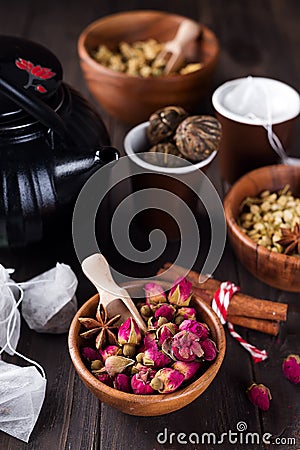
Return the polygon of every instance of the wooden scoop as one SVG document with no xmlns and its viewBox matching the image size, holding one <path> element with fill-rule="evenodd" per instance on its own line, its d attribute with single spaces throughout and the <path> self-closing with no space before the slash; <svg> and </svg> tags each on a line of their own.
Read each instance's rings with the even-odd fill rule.
<svg viewBox="0 0 300 450">
<path fill-rule="evenodd" d="M 172 40 L 165 43 L 164 48 L 159 54 L 155 60 L 155 64 L 160 65 L 167 61 L 164 71 L 165 76 L 171 72 L 174 72 L 183 65 L 185 59 L 184 52 L 185 47 L 193 40 L 196 39 L 200 32 L 200 25 L 191 20 L 187 19 L 183 20 L 179 26 L 175 36 Z"/>
<path fill-rule="evenodd" d="M 121 314 L 121 321 L 124 322 L 129 317 L 134 318 L 141 331 L 145 333 L 147 329 L 145 323 L 139 313 L 135 305 L 127 291 L 116 284 L 112 277 L 109 266 L 105 257 L 101 254 L 95 254 L 86 258 L 82 263 L 82 269 L 87 278 L 91 281 L 98 291 L 100 299 L 100 301 L 107 310 L 108 316 L 111 317 L 117 314 Z"/>
</svg>

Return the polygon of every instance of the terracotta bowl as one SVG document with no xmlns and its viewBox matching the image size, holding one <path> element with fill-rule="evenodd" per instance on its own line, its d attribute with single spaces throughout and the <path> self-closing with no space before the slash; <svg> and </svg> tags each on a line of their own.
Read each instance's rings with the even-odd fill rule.
<svg viewBox="0 0 300 450">
<path fill-rule="evenodd" d="M 300 292 L 300 258 L 277 253 L 270 251 L 262 246 L 258 245 L 241 230 L 237 223 L 237 219 L 241 203 L 246 196 L 256 196 L 264 190 L 276 191 L 289 184 L 292 192 L 296 196 L 300 197 L 300 167 L 296 167 L 284 165 L 273 165 L 254 170 L 245 175 L 234 184 L 226 196 L 224 202 L 224 207 L 228 230 L 229 238 L 236 254 L 241 263 L 258 279 L 275 288 L 292 292 Z"/>
<path fill-rule="evenodd" d="M 204 392 L 216 376 L 224 358 L 226 345 L 224 329 L 222 325 L 210 306 L 201 301 L 193 301 L 193 305 L 196 309 L 202 321 L 207 323 L 211 331 L 212 337 L 216 344 L 219 351 L 216 359 L 209 367 L 206 372 L 188 386 L 173 393 L 168 394 L 142 395 L 131 394 L 122 392 L 108 386 L 99 381 L 89 372 L 80 356 L 80 348 L 84 343 L 83 339 L 78 335 L 82 330 L 78 318 L 82 316 L 94 316 L 99 299 L 98 295 L 95 295 L 84 304 L 79 310 L 75 316 L 70 327 L 68 343 L 70 355 L 76 371 L 83 382 L 92 392 L 98 398 L 105 403 L 127 414 L 138 416 L 157 416 L 169 413 L 180 409 L 192 402 Z M 143 287 L 146 281 L 138 280 L 124 286 L 133 298 L 141 298 L 143 295 Z M 171 286 L 158 280 L 166 289 Z"/>
<path fill-rule="evenodd" d="M 219 50 L 218 41 L 213 32 L 203 25 L 201 37 L 187 48 L 188 57 L 190 61 L 203 63 L 202 68 L 192 73 L 184 75 L 171 75 L 163 77 L 144 78 L 131 76 L 106 68 L 94 60 L 91 56 L 91 52 L 97 48 L 99 44 L 105 44 L 113 51 L 121 41 L 131 42 L 153 38 L 161 42 L 165 42 L 173 38 L 179 25 L 186 17 L 157 11 L 131 11 L 107 16 L 92 23 L 81 33 L 78 42 L 78 50 L 82 71 L 89 89 L 93 96 L 108 113 L 124 122 L 134 124 L 147 120 L 152 112 L 166 105 L 180 105 L 190 111 L 197 106 L 200 99 L 208 90 L 218 58 Z"/>
</svg>

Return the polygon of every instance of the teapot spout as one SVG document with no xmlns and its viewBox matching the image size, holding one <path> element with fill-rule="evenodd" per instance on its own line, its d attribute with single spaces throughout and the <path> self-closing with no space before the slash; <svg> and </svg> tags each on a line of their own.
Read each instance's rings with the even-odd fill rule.
<svg viewBox="0 0 300 450">
<path fill-rule="evenodd" d="M 118 150 L 113 147 L 109 146 L 102 146 L 96 151 L 95 156 L 95 163 L 102 165 L 104 165 L 110 163 L 110 162 L 118 160 L 120 156 Z"/>
<path fill-rule="evenodd" d="M 89 155 L 81 156 L 76 158 L 68 159 L 60 161 L 60 163 L 56 165 L 54 171 L 56 179 L 60 179 L 72 176 L 84 175 L 87 172 L 91 171 L 92 169 L 96 170 L 96 169 L 119 159 L 119 154 L 118 150 L 112 147 L 108 146 L 98 147 L 93 153 L 92 151 Z"/>
</svg>

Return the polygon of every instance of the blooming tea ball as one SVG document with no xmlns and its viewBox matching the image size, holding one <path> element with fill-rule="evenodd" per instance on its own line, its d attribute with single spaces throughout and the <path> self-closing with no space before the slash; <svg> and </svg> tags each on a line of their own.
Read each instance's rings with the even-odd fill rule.
<svg viewBox="0 0 300 450">
<path fill-rule="evenodd" d="M 180 122 L 186 118 L 188 114 L 182 107 L 178 106 L 167 106 L 156 111 L 150 116 L 149 121 L 150 122 L 146 132 L 149 140 L 152 145 L 154 145 L 164 141 L 170 140 L 174 134 L 176 129 Z"/>
<path fill-rule="evenodd" d="M 205 159 L 218 149 L 221 136 L 221 125 L 217 119 L 211 116 L 190 116 L 180 123 L 176 131 L 175 138 L 176 145 L 181 154 L 193 162 L 200 161 Z"/>
</svg>

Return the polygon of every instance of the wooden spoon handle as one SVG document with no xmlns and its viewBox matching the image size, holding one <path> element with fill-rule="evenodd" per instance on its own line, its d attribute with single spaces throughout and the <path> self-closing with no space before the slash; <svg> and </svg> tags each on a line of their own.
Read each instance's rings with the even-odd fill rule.
<svg viewBox="0 0 300 450">
<path fill-rule="evenodd" d="M 144 332 L 146 331 L 146 326 L 137 309 L 134 303 L 130 297 L 127 291 L 116 284 L 112 277 L 108 263 L 104 256 L 101 254 L 95 254 L 86 258 L 82 263 L 82 269 L 86 276 L 95 286 L 99 293 L 100 301 L 108 310 L 110 305 L 113 309 L 113 302 L 116 307 L 117 303 L 114 301 L 119 298 L 129 311 L 131 316 L 135 319 L 140 329 Z M 124 311 L 119 313 L 124 316 Z M 120 312 L 116 310 L 115 313 Z M 128 317 L 124 317 L 125 320 Z"/>
<path fill-rule="evenodd" d="M 182 48 L 183 48 L 190 42 L 195 39 L 196 39 L 199 34 L 200 30 L 200 25 L 191 20 L 187 19 L 187 20 L 182 21 L 178 28 L 176 35 L 173 41 L 171 42 L 175 42 Z"/>
<path fill-rule="evenodd" d="M 115 298 L 116 298 L 128 295 L 125 289 L 122 288 L 116 284 L 112 277 L 109 266 L 105 257 L 101 254 L 93 254 L 85 259 L 82 263 L 82 269 L 84 273 L 87 277 L 95 286 L 99 292 L 106 291 L 104 292 L 111 294 Z"/>
</svg>

